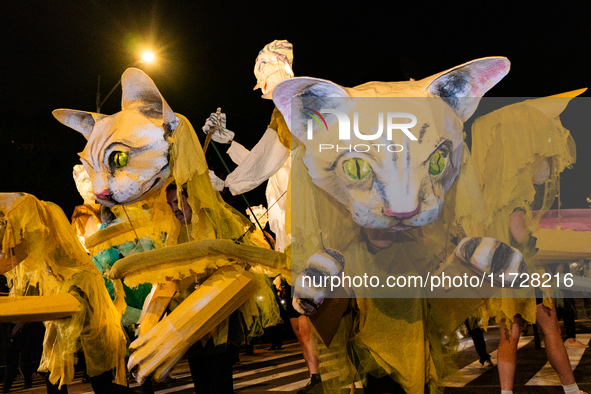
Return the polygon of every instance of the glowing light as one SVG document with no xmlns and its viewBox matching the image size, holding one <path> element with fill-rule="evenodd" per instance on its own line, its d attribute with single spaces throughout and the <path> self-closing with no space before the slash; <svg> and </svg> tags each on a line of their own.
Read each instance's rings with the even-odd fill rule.
<svg viewBox="0 0 591 394">
<path fill-rule="evenodd" d="M 150 63 L 154 62 L 155 58 L 155 56 L 152 52 L 148 51 L 147 51 L 142 54 L 142 62 L 146 63 Z"/>
</svg>

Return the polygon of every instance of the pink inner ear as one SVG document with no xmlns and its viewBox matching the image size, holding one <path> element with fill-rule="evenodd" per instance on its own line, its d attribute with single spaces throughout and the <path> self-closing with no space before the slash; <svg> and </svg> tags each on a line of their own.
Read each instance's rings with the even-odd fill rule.
<svg viewBox="0 0 591 394">
<path fill-rule="evenodd" d="M 472 97 L 481 97 L 501 79 L 507 74 L 508 70 L 507 71 L 508 65 L 506 60 L 496 60 L 483 67 L 476 72 L 476 83 L 472 86 L 471 93 Z"/>
</svg>

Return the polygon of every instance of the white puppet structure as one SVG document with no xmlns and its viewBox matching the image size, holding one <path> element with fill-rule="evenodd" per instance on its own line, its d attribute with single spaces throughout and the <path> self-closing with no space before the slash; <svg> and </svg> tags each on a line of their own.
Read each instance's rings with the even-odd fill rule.
<svg viewBox="0 0 591 394">
<path fill-rule="evenodd" d="M 284 251 L 291 242 L 289 232 L 286 228 L 285 221 L 289 175 L 291 167 L 290 150 L 290 143 L 291 137 L 280 112 L 275 109 L 268 127 L 264 134 L 251 151 L 234 140 L 234 133 L 226 129 L 226 118 L 213 113 L 207 120 L 203 128 L 206 133 L 214 128 L 213 140 L 219 143 L 230 143 L 227 153 L 238 166 L 226 179 L 223 184 L 234 195 L 242 194 L 253 189 L 268 180 L 266 191 L 270 229 L 276 234 L 276 250 Z M 255 90 L 260 88 L 265 99 L 271 99 L 274 88 L 281 82 L 294 76 L 293 69 L 293 46 L 286 40 L 276 40 L 266 45 L 260 52 L 255 62 L 254 73 L 257 79 Z"/>
<path fill-rule="evenodd" d="M 167 235 L 166 248 L 136 254 L 118 261 L 109 272 L 112 279 L 126 278 L 128 286 L 146 282 L 163 285 L 171 280 L 186 284 L 186 278 L 203 277 L 210 269 L 219 269 L 170 314 L 158 322 L 166 306 L 159 305 L 156 319 L 149 320 L 156 325 L 145 330 L 130 347 L 134 351 L 127 365 L 136 372 L 137 380 L 141 382 L 149 375 L 157 381 L 163 379 L 191 345 L 199 340 L 212 338 L 217 346 L 231 340 L 228 334 L 229 316 L 238 309 L 244 332 L 249 336 L 250 330 L 273 324 L 275 301 L 269 288 L 254 272 L 258 270 L 277 275 L 286 272 L 286 255 L 253 246 L 248 231 L 249 221 L 225 203 L 212 187 L 202 148 L 189 121 L 181 115 L 174 113 L 160 94 L 153 81 L 139 69 L 128 69 L 122 76 L 122 111 L 110 116 L 88 112 L 62 109 L 53 111 L 59 121 L 83 134 L 89 140 L 80 157 L 91 178 L 96 199 L 106 206 L 140 203 L 151 212 L 151 218 L 174 217 L 166 202 L 164 186 L 175 178 L 178 196 L 184 188 L 193 214 L 191 223 L 187 228 L 189 242 L 178 245 L 180 224 L 167 228 L 162 220 L 154 220 L 151 225 Z M 241 239 L 243 243 L 235 244 L 231 239 Z M 157 296 L 151 300 L 159 304 Z M 181 288 L 183 294 L 191 293 Z"/>
</svg>

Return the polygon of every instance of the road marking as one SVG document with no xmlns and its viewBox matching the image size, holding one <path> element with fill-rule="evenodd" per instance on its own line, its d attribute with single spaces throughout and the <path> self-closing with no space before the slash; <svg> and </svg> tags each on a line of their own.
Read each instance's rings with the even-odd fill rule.
<svg viewBox="0 0 591 394">
<path fill-rule="evenodd" d="M 562 385 L 556 373 L 548 361 L 538 372 L 535 376 L 526 383 L 526 386 L 537 386 L 541 385 L 546 386 L 560 386 Z M 584 348 L 566 348 L 568 356 L 569 357 L 572 370 L 574 371 L 578 365 L 586 349 Z M 591 334 L 578 334 L 577 339 L 584 344 L 588 344 L 591 338 Z"/>
<path fill-rule="evenodd" d="M 298 381 L 285 385 L 273 388 L 267 391 L 294 391 L 302 388 L 311 380 L 309 378 L 302 380 Z M 322 375 L 323 380 L 328 380 L 339 376 L 340 371 L 333 371 Z"/>
<path fill-rule="evenodd" d="M 240 383 L 234 384 L 234 390 L 238 390 L 242 388 L 254 385 L 289 376 L 305 372 L 309 372 L 307 366 L 305 367 L 285 372 L 274 374 L 256 379 L 246 381 Z M 322 365 L 326 366 L 334 364 L 339 360 L 330 360 Z M 286 391 L 284 390 L 270 389 L 269 391 Z M 329 378 L 332 373 L 323 375 Z M 307 379 L 303 381 L 304 383 L 302 386 L 310 379 Z M 334 371 L 334 372 L 338 374 L 338 371 Z"/>
<path fill-rule="evenodd" d="M 444 386 L 449 387 L 463 387 L 492 368 L 483 368 L 479 360 L 478 360 L 446 377 L 443 381 Z M 524 336 L 519 339 L 518 345 L 518 349 L 526 345 L 533 340 L 534 336 Z M 497 365 L 497 349 L 490 354 L 493 364 Z"/>
</svg>

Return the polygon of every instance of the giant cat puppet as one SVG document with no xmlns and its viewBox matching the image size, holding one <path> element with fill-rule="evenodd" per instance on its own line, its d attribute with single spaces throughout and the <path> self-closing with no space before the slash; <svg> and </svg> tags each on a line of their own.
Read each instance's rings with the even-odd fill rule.
<svg viewBox="0 0 591 394">
<path fill-rule="evenodd" d="M 241 314 L 245 332 L 259 328 L 253 319 L 273 315 L 274 298 L 267 285 L 249 271 L 253 267 L 277 275 L 286 269 L 285 254 L 254 246 L 246 229 L 250 228 L 250 222 L 226 204 L 212 188 L 204 155 L 198 139 L 188 120 L 172 111 L 150 78 L 139 69 L 127 69 L 122 77 L 122 111 L 110 116 L 88 112 L 64 109 L 55 110 L 53 114 L 62 123 L 80 132 L 89 141 L 80 156 L 83 164 L 91 178 L 95 197 L 100 203 L 109 207 L 139 202 L 151 208 L 152 218 L 173 215 L 166 203 L 164 186 L 173 179 L 186 190 L 193 214 L 187 238 L 194 241 L 180 244 L 178 221 L 174 221 L 177 228 L 163 228 L 164 221 L 155 220 L 152 226 L 168 233 L 167 247 L 133 255 L 116 263 L 110 271 L 110 279 L 125 278 L 129 286 L 142 283 L 162 284 L 169 280 L 204 275 L 207 269 L 220 268 L 165 319 L 149 319 L 154 326 L 140 331 L 141 335 L 130 347 L 134 351 L 128 365 L 141 383 L 149 374 L 157 381 L 163 380 L 189 347 L 221 324 L 227 324 L 229 315 L 238 309 Z M 162 312 L 160 302 L 153 297 L 151 306 Z M 255 291 L 268 305 L 262 305 L 256 301 Z M 106 228 L 107 235 L 118 229 Z M 232 239 L 242 239 L 239 245 Z M 218 340 L 224 342 L 223 336 L 217 336 Z M 269 293 L 263 297 L 259 292 Z"/>
<path fill-rule="evenodd" d="M 427 276 L 446 264 L 465 265 L 469 271 L 478 273 L 527 272 L 520 252 L 491 238 L 483 238 L 488 220 L 471 160 L 463 139 L 463 123 L 474 113 L 481 97 L 507 74 L 509 67 L 508 59 L 496 57 L 475 60 L 419 81 L 397 82 L 371 82 L 352 88 L 345 88 L 329 81 L 312 78 L 294 78 L 281 82 L 273 91 L 273 99 L 293 134 L 292 147 L 298 147 L 292 155 L 291 194 L 292 267 L 297 275 L 294 305 L 302 314 L 313 315 L 329 292 L 327 288 L 305 287 L 301 277 L 319 275 L 355 276 L 388 274 Z M 434 393 L 446 367 L 440 342 L 481 304 L 475 299 L 428 300 L 420 288 L 409 289 L 409 298 L 372 298 L 376 294 L 363 287 L 353 290 L 356 301 L 351 307 L 353 313 L 343 319 L 335 340 L 331 345 L 334 351 L 346 349 L 350 357 L 341 364 L 335 386 L 350 383 L 343 371 L 357 371 L 350 379 L 361 379 L 365 385 L 368 374 L 378 377 L 389 376 L 408 393 L 419 393 L 428 385 Z M 401 152 L 390 152 L 384 148 L 367 152 L 343 149 L 318 149 L 337 145 L 392 144 L 384 133 L 378 138 L 353 136 L 347 141 L 339 140 L 340 121 L 324 109 L 336 110 L 350 114 L 365 111 L 363 100 L 355 101 L 359 97 L 402 97 L 405 112 L 415 114 L 419 122 L 408 130 L 417 137 L 415 142 L 404 137 Z M 394 111 L 387 105 L 381 107 L 373 100 L 373 113 Z M 374 116 L 375 124 L 363 123 L 363 129 L 373 132 L 381 127 Z M 309 120 L 323 113 L 326 124 Z M 310 126 L 314 137 L 309 139 Z"/>
</svg>

